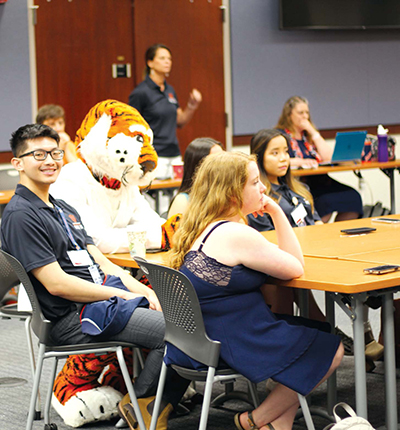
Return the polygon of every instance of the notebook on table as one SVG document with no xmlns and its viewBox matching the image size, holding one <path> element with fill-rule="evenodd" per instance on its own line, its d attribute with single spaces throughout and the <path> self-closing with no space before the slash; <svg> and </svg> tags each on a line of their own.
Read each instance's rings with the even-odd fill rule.
<svg viewBox="0 0 400 430">
<path fill-rule="evenodd" d="M 353 131 L 349 132 L 337 132 L 336 136 L 336 140 L 334 150 L 331 161 L 319 163 L 320 166 L 337 164 L 343 162 L 353 161 L 357 161 L 361 159 L 361 155 L 364 147 L 365 138 L 366 140 L 367 131 Z"/>
</svg>

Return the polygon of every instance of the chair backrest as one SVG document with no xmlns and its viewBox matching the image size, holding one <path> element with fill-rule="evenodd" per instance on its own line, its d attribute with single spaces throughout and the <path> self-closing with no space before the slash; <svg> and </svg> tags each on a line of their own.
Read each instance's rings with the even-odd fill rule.
<svg viewBox="0 0 400 430">
<path fill-rule="evenodd" d="M 4 169 L 0 169 L 0 189 L 3 190 L 14 190 L 19 181 L 19 173 L 10 165 L 11 166 Z"/>
<path fill-rule="evenodd" d="M 189 279 L 182 273 L 174 269 L 151 263 L 140 257 L 135 257 L 135 260 L 148 279 L 160 302 L 164 315 L 166 326 L 165 340 L 173 345 L 190 357 L 208 366 L 217 367 L 220 353 L 220 342 L 216 341 L 210 340 L 206 333 L 201 309 L 197 295 L 195 290 Z"/>
<path fill-rule="evenodd" d="M 33 286 L 28 275 L 20 262 L 14 257 L 2 250 L 0 250 L 0 265 L 2 273 L 13 272 L 21 283 L 23 284 L 29 298 L 32 308 L 32 317 L 31 326 L 35 334 L 39 339 L 40 342 L 46 344 L 50 343 L 49 339 L 52 326 L 52 323 L 45 318 L 43 314 Z"/>
<path fill-rule="evenodd" d="M 9 264 L 0 264 L 0 303 L 10 289 L 18 285 L 19 284 L 19 280 L 13 269 L 11 268 Z"/>
</svg>

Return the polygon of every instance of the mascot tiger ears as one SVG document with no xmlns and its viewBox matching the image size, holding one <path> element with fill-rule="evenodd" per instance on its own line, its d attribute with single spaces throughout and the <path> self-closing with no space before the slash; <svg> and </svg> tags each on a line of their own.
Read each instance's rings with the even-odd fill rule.
<svg viewBox="0 0 400 430">
<path fill-rule="evenodd" d="M 122 186 L 137 185 L 146 185 L 151 178 L 149 174 L 157 167 L 157 155 L 152 145 L 153 139 L 153 132 L 137 110 L 130 106 L 114 100 L 107 100 L 97 104 L 89 111 L 76 134 L 75 143 L 78 157 L 87 165 L 95 178 L 104 186 L 113 189 L 118 189 Z"/>
<path fill-rule="evenodd" d="M 128 252 L 127 226 L 134 225 L 147 231 L 146 247 L 169 249 L 171 238 L 179 223 L 179 216 L 173 217 L 166 221 L 155 212 L 140 192 L 139 186 L 149 184 L 157 164 L 157 155 L 152 145 L 153 137 L 152 131 L 136 109 L 115 100 L 107 100 L 97 104 L 89 111 L 77 132 L 75 143 L 79 159 L 64 166 L 57 180 L 51 187 L 50 191 L 53 196 L 64 200 L 78 211 L 88 234 L 93 238 L 95 244 L 103 253 Z M 117 405 L 126 391 L 115 354 L 110 354 L 97 357 L 93 354 L 70 356 L 55 381 L 52 404 L 67 425 L 78 427 L 90 422 L 109 419 L 117 416 Z"/>
</svg>

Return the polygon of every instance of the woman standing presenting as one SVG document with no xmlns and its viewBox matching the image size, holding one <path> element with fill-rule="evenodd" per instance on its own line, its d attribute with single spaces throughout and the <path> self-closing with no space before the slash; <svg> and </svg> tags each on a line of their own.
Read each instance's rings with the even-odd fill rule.
<svg viewBox="0 0 400 430">
<path fill-rule="evenodd" d="M 146 67 L 146 78 L 132 92 L 129 97 L 129 105 L 137 109 L 148 123 L 154 134 L 154 146 L 159 157 L 157 171 L 157 177 L 163 179 L 172 177 L 172 165 L 181 160 L 179 147 L 176 132 L 176 127 L 182 127 L 189 122 L 202 100 L 201 93 L 194 88 L 190 94 L 186 108 L 182 109 L 179 105 L 174 88 L 167 83 L 166 79 L 171 71 L 172 61 L 171 51 L 166 45 L 156 44 L 148 48 L 145 55 Z"/>
<path fill-rule="evenodd" d="M 290 145 L 289 152 L 291 159 L 291 166 L 297 168 L 317 168 L 319 162 L 330 162 L 333 153 L 332 149 L 317 130 L 311 119 L 308 102 L 304 97 L 294 96 L 287 100 L 284 106 L 276 128 L 283 130 L 290 138 Z M 322 221 L 326 222 L 330 219 L 332 212 L 338 212 L 335 221 L 353 219 L 361 217 L 363 213 L 361 196 L 356 190 L 333 179 L 326 175 L 314 175 L 302 178 L 309 187 L 314 199 L 317 211 L 321 217 Z"/>
</svg>

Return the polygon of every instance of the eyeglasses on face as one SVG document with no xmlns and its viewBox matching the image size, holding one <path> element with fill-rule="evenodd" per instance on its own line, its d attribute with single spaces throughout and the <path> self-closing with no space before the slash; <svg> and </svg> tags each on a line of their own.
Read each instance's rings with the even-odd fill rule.
<svg viewBox="0 0 400 430">
<path fill-rule="evenodd" d="M 63 150 L 56 148 L 51 149 L 53 150 L 48 151 L 43 149 L 39 149 L 32 151 L 26 153 L 19 156 L 18 158 L 20 158 L 31 155 L 33 156 L 35 160 L 40 161 L 45 161 L 48 156 L 48 154 L 50 154 L 53 160 L 58 161 L 62 160 L 64 156 L 64 150 Z"/>
</svg>

